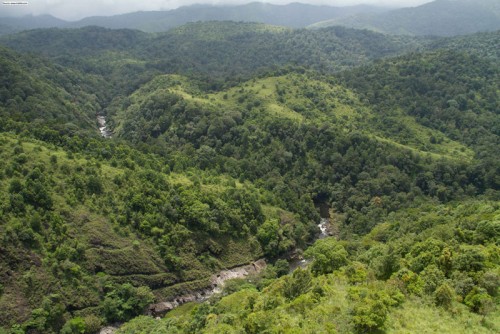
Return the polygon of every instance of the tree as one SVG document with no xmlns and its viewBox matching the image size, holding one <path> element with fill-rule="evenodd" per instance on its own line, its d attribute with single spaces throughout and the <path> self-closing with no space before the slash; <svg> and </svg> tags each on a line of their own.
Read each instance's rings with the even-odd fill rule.
<svg viewBox="0 0 500 334">
<path fill-rule="evenodd" d="M 486 290 L 482 288 L 475 286 L 469 294 L 465 297 L 464 303 L 474 312 L 480 314 L 484 316 L 491 312 L 495 309 L 495 305 L 491 296 L 487 294 Z"/>
<path fill-rule="evenodd" d="M 267 220 L 258 228 L 257 233 L 257 238 L 261 244 L 264 251 L 267 255 L 272 256 L 276 256 L 279 252 L 279 236 L 278 232 L 279 228 L 279 224 L 277 220 Z"/>
<path fill-rule="evenodd" d="M 424 291 L 429 294 L 432 294 L 442 283 L 445 279 L 445 274 L 434 265 L 430 265 L 421 272 L 420 276 L 424 283 Z"/>
<path fill-rule="evenodd" d="M 349 298 L 353 301 L 353 306 L 351 310 L 352 321 L 357 331 L 361 333 L 378 331 L 384 329 L 390 307 L 398 304 L 402 300 L 400 294 L 394 294 L 394 299 L 387 291 L 378 289 L 375 287 L 365 288 L 367 287 L 352 287 L 348 293 Z"/>
<path fill-rule="evenodd" d="M 133 287 L 131 284 L 127 283 L 116 288 L 107 294 L 102 304 L 105 317 L 109 321 L 126 321 L 139 314 L 140 314 L 147 305 L 153 302 L 154 296 L 149 288 L 149 287 L 142 286 L 138 288 Z"/>
<path fill-rule="evenodd" d="M 348 254 L 344 247 L 333 238 L 324 238 L 316 241 L 314 245 L 308 248 L 304 254 L 307 258 L 311 258 L 314 260 L 311 264 L 311 271 L 316 275 L 318 275 L 330 273 L 348 264 Z"/>
<path fill-rule="evenodd" d="M 45 332 L 51 329 L 59 329 L 63 326 L 64 322 L 64 314 L 65 310 L 64 306 L 60 302 L 60 295 L 53 294 L 44 298 L 39 308 L 33 310 L 31 316 L 30 320 L 25 324 L 26 329 L 33 329 Z"/>
<path fill-rule="evenodd" d="M 377 330 L 383 329 L 388 315 L 388 310 L 386 306 L 383 302 L 371 298 L 367 298 L 360 302 L 355 304 L 352 310 L 352 321 L 357 331 L 361 333 L 370 332 Z"/>
<path fill-rule="evenodd" d="M 309 291 L 311 287 L 312 278 L 310 273 L 307 269 L 303 269 L 299 267 L 294 271 L 292 275 L 286 278 L 285 283 L 283 289 L 283 294 L 286 298 L 291 300 Z"/>
<path fill-rule="evenodd" d="M 349 265 L 345 268 L 345 273 L 348 279 L 349 283 L 354 284 L 356 284 L 366 282 L 367 276 L 367 270 L 366 266 L 362 263 L 358 262 L 354 262 Z"/>
<path fill-rule="evenodd" d="M 276 272 L 276 276 L 279 277 L 280 277 L 289 273 L 290 269 L 289 263 L 285 260 L 284 259 L 280 259 L 278 260 L 277 260 L 275 264 L 274 264 Z"/>
<path fill-rule="evenodd" d="M 402 283 L 403 292 L 409 294 L 421 295 L 424 287 L 424 282 L 419 275 L 410 270 L 406 268 L 403 268 L 393 275 L 392 277 Z"/>
<path fill-rule="evenodd" d="M 207 318 L 211 311 L 211 306 L 207 303 L 203 303 L 199 305 L 198 305 L 192 310 L 191 315 L 192 318 L 189 325 L 189 331 L 195 333 L 193 332 L 198 332 L 205 326 Z"/>
<path fill-rule="evenodd" d="M 90 175 L 87 180 L 87 182 L 86 186 L 88 194 L 101 194 L 103 190 L 103 187 L 101 179 L 98 176 L 94 175 Z"/>
</svg>

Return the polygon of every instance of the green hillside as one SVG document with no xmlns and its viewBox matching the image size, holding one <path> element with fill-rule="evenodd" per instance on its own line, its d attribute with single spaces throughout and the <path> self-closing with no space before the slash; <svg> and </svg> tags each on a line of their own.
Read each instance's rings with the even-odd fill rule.
<svg viewBox="0 0 500 334">
<path fill-rule="evenodd" d="M 205 169 L 215 168 L 236 178 L 243 178 L 262 184 L 278 196 L 285 190 L 288 194 L 286 207 L 293 211 L 300 205 L 293 189 L 306 189 L 317 200 L 325 200 L 333 204 L 336 209 L 347 214 L 347 219 L 356 233 L 369 231 L 381 213 L 393 210 L 421 193 L 449 200 L 459 193 L 480 193 L 489 188 L 497 189 L 496 171 L 498 167 L 495 160 L 497 145 L 495 105 L 489 105 L 487 101 L 495 100 L 495 81 L 485 76 L 482 86 L 493 97 L 466 102 L 479 114 L 475 122 L 462 122 L 474 134 L 477 130 L 480 141 L 471 136 L 462 137 L 436 122 L 442 117 L 444 121 L 448 117 L 444 112 L 429 122 L 406 107 L 407 103 L 389 88 L 393 84 L 404 94 L 402 87 L 413 83 L 384 82 L 382 75 L 378 79 L 401 105 L 391 105 L 388 97 L 380 96 L 384 109 L 370 95 L 361 95 L 363 82 L 356 79 L 358 94 L 339 83 L 349 84 L 349 71 L 341 79 L 329 81 L 322 76 L 292 73 L 286 75 L 256 79 L 222 92 L 207 94 L 189 80 L 179 76 L 159 76 L 126 99 L 127 109 L 108 109 L 110 121 L 118 137 L 160 154 L 181 152 L 192 157 L 190 165 Z M 441 102 L 433 97 L 432 106 L 446 106 L 451 97 L 440 90 Z M 387 205 L 380 210 L 373 207 L 372 199 L 381 195 Z M 382 180 L 388 175 L 392 186 L 380 187 Z M 370 68 L 375 70 L 379 65 L 386 70 L 392 60 Z M 482 180 L 476 179 L 477 168 L 482 169 Z M 448 87 L 457 82 L 456 78 L 449 77 Z M 401 59 L 399 65 L 406 66 L 407 59 Z M 116 106 L 124 105 L 125 101 L 117 101 Z M 359 216 L 357 210 L 363 210 L 365 215 Z M 408 66 L 416 57 L 411 55 Z M 438 59 L 445 55 L 433 54 Z M 491 72 L 494 78 L 498 79 L 498 75 Z M 411 100 L 419 102 L 414 95 Z"/>
<path fill-rule="evenodd" d="M 262 207 L 274 205 L 266 191 L 247 183 L 241 183 L 227 176 L 184 169 L 182 173 L 173 172 L 164 159 L 139 153 L 125 146 L 117 146 L 97 139 L 82 143 L 76 136 L 68 140 L 66 150 L 25 137 L 4 133 L 1 138 L 2 154 L 1 202 L 2 207 L 0 275 L 2 279 L 0 306 L 0 322 L 6 327 L 20 322 L 26 330 L 46 332 L 60 328 L 71 315 L 84 317 L 87 321 L 122 321 L 142 311 L 145 304 L 157 298 L 167 298 L 177 282 L 191 282 L 192 288 L 202 288 L 209 284 L 206 280 L 215 270 L 243 264 L 262 256 L 264 247 L 255 236 L 266 219 L 280 219 L 280 210 L 265 210 L 273 215 L 267 217 Z M 293 234 L 293 229 L 316 231 L 307 224 L 308 219 L 297 216 L 281 227 L 292 233 L 282 237 L 292 245 L 305 245 L 309 234 Z M 138 288 L 138 304 L 122 310 L 120 305 L 109 305 L 114 295 L 126 287 L 122 284 L 132 284 Z"/>
<path fill-rule="evenodd" d="M 0 83 L 0 113 L 2 126 L 8 126 L 11 121 L 37 123 L 39 128 L 43 125 L 63 131 L 90 131 L 95 132 L 95 115 L 100 109 L 102 93 L 94 90 L 97 85 L 105 85 L 100 77 L 85 75 L 79 72 L 58 66 L 46 60 L 19 54 L 0 46 L 0 69 L 2 76 Z"/>
<path fill-rule="evenodd" d="M 118 333 L 493 333 L 499 332 L 500 232 L 500 144 L 498 32 L 450 38 L 398 37 L 337 27 L 314 30 L 298 30 L 256 23 L 209 22 L 189 24 L 161 34 L 99 28 L 35 30 L 0 38 L 0 80 L 0 333 L 96 333 L 106 325 L 120 326 Z M 224 290 L 203 303 L 183 303 L 182 296 L 199 294 L 214 287 L 212 279 L 224 270 L 251 263 L 264 257 L 269 265 L 255 276 L 226 282 Z M 169 302 L 183 304 L 159 319 L 143 316 L 151 303 Z M 113 138 L 99 137 L 97 115 L 104 117 Z M 320 216 L 329 218 L 326 230 L 331 236 L 318 240 Z M 304 256 L 306 267 L 289 272 Z"/>
<path fill-rule="evenodd" d="M 500 214 L 498 202 L 474 201 L 444 205 L 428 203 L 414 209 L 400 211 L 363 238 L 353 241 L 338 241 L 333 238 L 319 240 L 304 253 L 311 261 L 307 270 L 297 269 L 293 273 L 274 280 L 268 280 L 277 274 L 271 266 L 261 276 L 235 282 L 222 295 L 212 298 L 209 303 L 186 305 L 170 313 L 160 321 L 147 317 L 139 317 L 121 327 L 117 333 L 241 333 L 367 333 L 419 333 L 426 332 L 455 333 L 494 333 L 500 330 L 499 313 L 494 311 L 494 298 L 498 299 L 499 277 L 499 222 Z"/>
</svg>

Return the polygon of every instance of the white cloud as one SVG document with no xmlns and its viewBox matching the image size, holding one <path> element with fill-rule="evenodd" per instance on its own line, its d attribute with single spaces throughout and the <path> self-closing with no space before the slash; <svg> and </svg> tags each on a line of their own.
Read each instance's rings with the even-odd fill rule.
<svg viewBox="0 0 500 334">
<path fill-rule="evenodd" d="M 0 4 L 0 17 L 5 16 L 18 16 L 31 14 L 33 15 L 50 14 L 57 17 L 68 20 L 76 20 L 85 17 L 98 15 L 107 16 L 142 10 L 144 11 L 153 10 L 166 10 L 197 3 L 224 4 L 241 4 L 250 2 L 254 0 L 83 0 L 27 0 L 29 5 L 4 5 Z M 416 6 L 432 0 L 336 0 L 332 1 L 324 0 L 270 0 L 266 2 L 277 4 L 284 4 L 292 2 L 297 2 L 328 5 L 335 6 L 343 6 L 363 3 L 367 4 L 400 7 Z"/>
</svg>

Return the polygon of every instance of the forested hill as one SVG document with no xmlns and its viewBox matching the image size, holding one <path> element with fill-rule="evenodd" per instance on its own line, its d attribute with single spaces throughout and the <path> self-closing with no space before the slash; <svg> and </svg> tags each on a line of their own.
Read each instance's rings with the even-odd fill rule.
<svg viewBox="0 0 500 334">
<path fill-rule="evenodd" d="M 94 27 L 29 31 L 0 38 L 0 140 L 0 333 L 95 333 L 104 325 L 122 321 L 121 333 L 262 333 L 282 330 L 291 332 L 386 333 L 439 331 L 445 333 L 499 333 L 500 227 L 500 149 L 500 71 L 497 44 L 499 31 L 452 38 L 402 37 L 336 27 L 314 30 L 298 30 L 255 23 L 207 22 L 190 24 L 159 34 Z M 265 257 L 270 265 L 257 276 L 227 283 L 222 294 L 216 295 L 207 303 L 186 303 L 159 321 L 141 316 L 150 303 L 170 301 L 211 288 L 210 275 Z M 329 237 L 316 241 L 320 216 L 316 205 L 327 209 Z M 99 137 L 96 115 L 104 115 L 113 136 L 107 139 Z M 290 273 L 287 260 L 307 258 L 306 267 Z"/>
<path fill-rule="evenodd" d="M 130 81 L 137 82 L 136 89 L 142 81 L 160 73 L 180 73 L 195 77 L 201 77 L 203 82 L 215 88 L 251 78 L 258 71 L 267 71 L 289 65 L 310 67 L 325 72 L 332 72 L 362 64 L 373 59 L 394 55 L 417 49 L 427 41 L 420 38 L 404 37 L 393 37 L 371 32 L 335 27 L 318 30 L 293 30 L 281 27 L 252 23 L 219 22 L 192 23 L 169 32 L 156 35 L 130 30 L 113 30 L 95 27 L 90 27 L 79 29 L 49 29 L 29 31 L 1 38 L 0 42 L 21 52 L 30 52 L 48 57 L 57 63 L 119 80 L 126 78 Z M 123 90 L 130 88 L 121 86 Z"/>
<path fill-rule="evenodd" d="M 495 64 L 453 52 L 440 52 L 424 56 L 419 54 L 383 61 L 367 68 L 346 72 L 335 82 L 316 76 L 291 74 L 254 80 L 221 92 L 207 95 L 194 84 L 178 76 L 158 77 L 124 100 L 115 101 L 117 105 L 129 104 L 128 109 L 108 108 L 110 120 L 115 127 L 117 136 L 166 152 L 181 150 L 198 157 L 202 168 L 213 166 L 236 177 L 244 176 L 252 180 L 265 180 L 271 189 L 280 175 L 285 184 L 290 182 L 334 203 L 339 211 L 350 213 L 346 218 L 357 233 L 366 232 L 370 225 L 366 220 L 370 213 L 369 209 L 373 196 L 387 196 L 387 209 L 397 202 L 398 196 L 411 196 L 413 185 L 430 195 L 450 200 L 457 192 L 480 191 L 499 188 L 496 177 L 499 166 L 495 158 L 498 154 L 498 68 Z M 392 178 L 394 188 L 387 188 L 387 193 L 376 185 L 388 168 L 400 171 L 402 179 Z M 356 221 L 356 210 L 365 209 L 362 221 Z M 456 183 L 459 173 L 465 182 L 460 186 Z M 481 170 L 482 180 L 476 179 L 477 167 Z M 406 78 L 409 67 L 413 74 Z M 437 72 L 433 67 L 447 70 Z M 359 78 L 362 71 L 366 80 Z"/>
<path fill-rule="evenodd" d="M 390 36 L 368 31 L 336 27 L 314 30 L 293 30 L 281 27 L 252 23 L 218 22 L 188 24 L 163 34 L 149 34 L 127 29 L 114 30 L 95 27 L 76 29 L 47 29 L 28 31 L 0 38 L 1 43 L 21 52 L 29 52 L 47 57 L 61 65 L 102 76 L 113 81 L 120 93 L 131 88 L 135 89 L 155 75 L 163 73 L 177 73 L 199 78 L 205 84 L 215 89 L 222 86 L 229 86 L 252 77 L 256 73 L 263 73 L 289 66 L 301 66 L 325 73 L 332 73 L 364 64 L 373 60 L 414 51 L 434 50 L 444 48 L 487 56 L 494 61 L 498 59 L 499 32 L 484 33 L 468 36 L 449 38 L 431 38 L 400 36 Z"/>
<path fill-rule="evenodd" d="M 50 15 L 41 15 L 37 16 L 29 15 L 22 17 L 0 17 L 0 35 L 8 34 L 20 31 L 34 29 L 46 28 L 59 27 L 63 27 L 67 22 L 63 20 L 54 17 Z"/>
<path fill-rule="evenodd" d="M 320 240 L 306 251 L 305 256 L 312 261 L 307 270 L 298 269 L 277 279 L 277 267 L 270 265 L 261 276 L 245 280 L 236 280 L 227 286 L 224 293 L 201 305 L 190 304 L 168 313 L 164 319 L 156 320 L 150 317 L 139 317 L 124 325 L 117 332 L 121 334 L 143 333 L 258 333 L 273 332 L 308 333 L 421 333 L 426 331 L 455 334 L 482 333 L 496 333 L 500 330 L 498 308 L 498 220 L 500 212 L 497 201 L 464 202 L 446 205 L 432 204 L 421 206 L 417 209 L 400 211 L 360 240 L 336 240 L 332 238 Z"/>
<path fill-rule="evenodd" d="M 499 31 L 486 33 L 479 33 L 471 35 L 453 37 L 453 38 L 438 39 L 430 43 L 431 49 L 436 49 L 445 48 L 476 55 L 482 58 L 486 58 L 496 63 L 500 62 L 500 49 L 497 47 L 500 43 L 500 29 Z"/>
<path fill-rule="evenodd" d="M 95 114 L 101 107 L 99 103 L 102 102 L 102 92 L 96 91 L 95 87 L 105 85 L 103 79 L 95 76 L 84 75 L 77 70 L 68 69 L 44 59 L 27 55 L 23 55 L 0 46 L 0 70 L 2 74 L 2 79 L 0 83 L 0 107 L 1 123 L 6 126 L 12 122 L 32 122 L 38 124 L 37 127 L 47 126 L 53 129 L 75 132 L 95 131 Z"/>
<path fill-rule="evenodd" d="M 312 25 L 312 27 L 321 27 L 338 25 L 362 29 L 368 29 L 380 32 L 394 34 L 425 35 L 450 36 L 468 34 L 483 31 L 494 31 L 500 29 L 500 3 L 496 0 L 437 0 L 417 7 L 398 9 L 378 14 L 363 14 L 345 18 L 332 19 Z"/>
<path fill-rule="evenodd" d="M 311 198 L 296 195 L 286 199 L 276 197 L 268 190 L 244 180 L 239 180 L 216 171 L 202 171 L 190 164 L 191 156 L 178 153 L 160 156 L 134 149 L 129 144 L 103 140 L 97 136 L 96 109 L 107 100 L 87 92 L 106 92 L 107 86 L 92 75 L 55 65 L 35 56 L 24 56 L 2 48 L 0 58 L 2 73 L 0 137 L 1 154 L 0 203 L 0 327 L 36 333 L 59 332 L 67 320 L 73 317 L 85 319 L 87 332 L 93 332 L 106 323 L 126 320 L 141 313 L 144 307 L 156 299 L 164 300 L 185 292 L 210 287 L 210 274 L 218 270 L 244 264 L 263 256 L 283 256 L 296 247 L 303 249 L 317 231 L 316 222 L 319 218 Z M 292 207 L 291 203 L 298 203 L 294 211 L 285 210 L 285 206 Z"/>
</svg>

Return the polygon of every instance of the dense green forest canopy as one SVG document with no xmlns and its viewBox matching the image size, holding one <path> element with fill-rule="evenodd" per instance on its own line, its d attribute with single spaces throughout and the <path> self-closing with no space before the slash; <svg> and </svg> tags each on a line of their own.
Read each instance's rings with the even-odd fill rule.
<svg viewBox="0 0 500 334">
<path fill-rule="evenodd" d="M 90 75 L 83 75 L 77 71 L 54 64 L 47 60 L 19 54 L 0 46 L 0 68 L 2 75 L 0 85 L 0 114 L 2 118 L 2 123 L 12 121 L 27 123 L 44 123 L 50 125 L 53 129 L 65 126 L 72 127 L 74 131 L 95 129 L 95 112 L 101 108 L 96 94 L 101 94 L 94 91 L 95 87 L 100 85 L 104 79 Z"/>
<path fill-rule="evenodd" d="M 399 54 L 409 50 L 415 50 L 427 41 L 420 38 L 388 36 L 367 31 L 359 31 L 337 27 L 311 31 L 303 29 L 297 30 L 255 23 L 215 22 L 193 23 L 164 33 L 148 34 L 132 30 L 114 30 L 95 27 L 87 27 L 79 29 L 45 29 L 28 31 L 1 38 L 2 43 L 18 51 L 29 52 L 48 57 L 59 64 L 104 76 L 109 80 L 113 80 L 116 94 L 138 88 L 140 84 L 158 74 L 165 73 L 175 73 L 188 75 L 198 79 L 209 88 L 215 89 L 249 79 L 257 73 L 280 68 L 287 65 L 311 67 L 318 70 L 330 72 L 352 67 L 377 58 Z"/>
<path fill-rule="evenodd" d="M 106 324 L 127 321 L 143 313 L 147 305 L 211 287 L 210 275 L 264 257 L 271 263 L 258 277 L 228 283 L 222 295 L 215 296 L 208 304 L 185 304 L 161 321 L 142 316 L 122 326 L 122 333 L 149 332 L 261 333 L 282 330 L 290 332 L 420 332 L 432 327 L 431 321 L 444 320 L 438 331 L 469 330 L 481 333 L 498 331 L 499 246 L 500 154 L 500 71 L 497 47 L 500 31 L 443 39 L 392 36 L 337 27 L 308 31 L 252 23 L 212 22 L 191 24 L 160 34 L 98 28 L 35 30 L 1 38 L 0 59 L 0 333 L 93 333 Z M 314 204 L 329 206 L 331 237 L 312 243 L 318 234 L 319 213 Z M 288 274 L 286 259 L 303 254 L 310 261 L 307 267 Z M 96 115 L 104 115 L 114 138 L 99 137 Z"/>
</svg>

